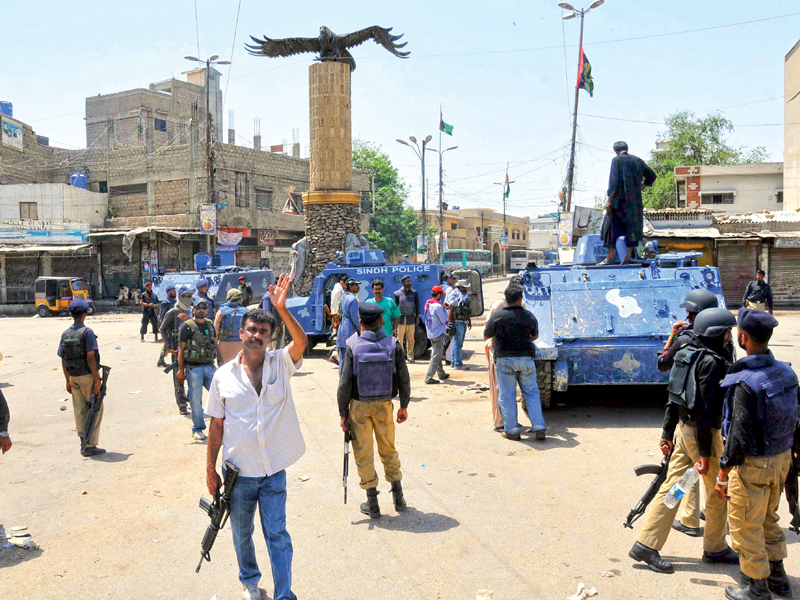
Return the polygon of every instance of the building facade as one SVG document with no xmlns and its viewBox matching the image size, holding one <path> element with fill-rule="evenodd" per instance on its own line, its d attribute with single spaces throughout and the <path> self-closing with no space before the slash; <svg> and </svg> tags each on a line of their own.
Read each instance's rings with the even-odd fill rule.
<svg viewBox="0 0 800 600">
<path fill-rule="evenodd" d="M 730 165 L 713 165 L 679 166 L 674 169 L 678 202 L 678 208 L 696 209 L 707 208 L 719 213 L 739 213 L 764 210 L 783 210 L 783 163 L 779 162 Z"/>
<path fill-rule="evenodd" d="M 784 61 L 784 160 L 785 175 L 785 210 L 800 210 L 800 41 L 798 41 L 785 56 Z"/>
</svg>

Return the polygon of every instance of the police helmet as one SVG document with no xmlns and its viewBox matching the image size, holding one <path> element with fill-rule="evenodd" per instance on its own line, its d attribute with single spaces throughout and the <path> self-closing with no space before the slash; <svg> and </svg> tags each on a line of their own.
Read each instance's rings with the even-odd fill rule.
<svg viewBox="0 0 800 600">
<path fill-rule="evenodd" d="M 737 325 L 735 316 L 729 311 L 723 308 L 716 307 L 714 308 L 708 308 L 700 312 L 695 319 L 693 327 L 694 331 L 702 337 L 717 337 L 722 335 L 728 330 Z"/>
<path fill-rule="evenodd" d="M 687 311 L 691 313 L 697 314 L 706 309 L 718 307 L 719 303 L 715 294 L 705 289 L 696 289 L 689 292 L 685 298 L 684 305 Z"/>
</svg>

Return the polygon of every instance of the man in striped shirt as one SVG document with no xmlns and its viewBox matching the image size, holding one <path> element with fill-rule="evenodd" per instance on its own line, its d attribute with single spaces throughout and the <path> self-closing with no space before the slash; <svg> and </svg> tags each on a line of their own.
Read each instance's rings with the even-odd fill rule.
<svg viewBox="0 0 800 600">
<path fill-rule="evenodd" d="M 209 395 L 206 414 L 211 417 L 207 459 L 207 487 L 213 498 L 222 483 L 216 467 L 219 450 L 223 446 L 223 461 L 228 461 L 240 470 L 232 491 L 230 520 L 239 568 L 239 578 L 244 587 L 242 600 L 261 599 L 258 585 L 261 575 L 256 559 L 253 537 L 255 510 L 259 509 L 262 530 L 268 547 L 274 583 L 273 600 L 297 600 L 291 589 L 292 542 L 286 527 L 286 470 L 304 454 L 305 447 L 291 391 L 290 378 L 301 365 L 308 337 L 285 306 L 290 280 L 282 274 L 277 284 L 270 287 L 270 301 L 286 325 L 292 340 L 284 349 L 267 351 L 276 325 L 275 316 L 259 308 L 249 309 L 242 318 L 240 332 L 243 348 L 237 357 L 216 370 Z"/>
</svg>

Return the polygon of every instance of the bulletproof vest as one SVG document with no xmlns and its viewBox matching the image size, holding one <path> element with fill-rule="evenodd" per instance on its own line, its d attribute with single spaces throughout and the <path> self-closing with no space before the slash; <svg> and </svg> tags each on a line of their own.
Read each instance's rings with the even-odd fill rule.
<svg viewBox="0 0 800 600">
<path fill-rule="evenodd" d="M 360 401 L 390 400 L 392 396 L 394 365 L 394 353 L 397 339 L 385 335 L 380 329 L 379 332 L 365 331 L 359 336 L 347 341 L 352 350 L 353 356 L 353 373 L 357 380 L 357 390 Z"/>
<path fill-rule="evenodd" d="M 63 357 L 66 363 L 68 373 L 72 376 L 76 376 L 87 375 L 91 373 L 87 361 L 87 354 L 84 337 L 87 329 L 84 325 L 76 329 L 70 328 L 62 333 L 61 342 L 63 353 Z M 97 359 L 99 365 L 99 353 Z"/>
<path fill-rule="evenodd" d="M 759 416 L 763 424 L 763 448 L 749 448 L 746 454 L 758 456 L 762 455 L 769 456 L 783 453 L 792 447 L 794 429 L 798 422 L 798 379 L 789 363 L 775 360 L 771 355 L 759 355 L 746 357 L 737 362 L 730 373 L 722 380 L 721 387 L 727 389 L 723 415 L 723 433 L 726 437 L 730 428 L 733 397 L 736 384 L 746 385 L 757 397 Z"/>
<path fill-rule="evenodd" d="M 200 330 L 198 324 L 192 319 L 188 319 L 185 324 L 192 330 L 192 336 L 187 340 L 184 352 L 184 358 L 187 362 L 195 364 L 212 364 L 216 358 L 216 349 L 213 341 L 214 329 L 212 324 L 208 321 L 209 335 L 207 336 Z"/>
<path fill-rule="evenodd" d="M 453 319 L 460 321 L 466 321 L 470 320 L 471 316 L 471 311 L 469 303 L 466 297 L 462 300 L 459 300 L 452 308 Z"/>
<path fill-rule="evenodd" d="M 399 299 L 398 306 L 400 312 L 402 316 L 414 316 L 416 309 L 416 292 L 412 290 L 407 293 L 401 289 L 396 297 Z"/>
<path fill-rule="evenodd" d="M 697 391 L 696 368 L 703 355 L 710 354 L 718 360 L 724 361 L 723 358 L 698 342 L 692 341 L 681 348 L 675 355 L 668 383 L 668 401 L 683 407 L 690 412 L 696 407 Z"/>
<path fill-rule="evenodd" d="M 244 315 L 247 311 L 244 307 L 235 302 L 233 303 L 227 303 L 223 304 L 220 310 L 223 316 L 220 325 L 220 339 L 224 341 L 240 341 L 239 332 L 241 326 L 241 322 Z"/>
</svg>

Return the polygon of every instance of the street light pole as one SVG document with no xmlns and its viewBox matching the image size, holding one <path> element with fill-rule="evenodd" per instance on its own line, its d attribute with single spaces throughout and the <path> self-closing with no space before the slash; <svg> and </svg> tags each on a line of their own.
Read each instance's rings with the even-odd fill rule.
<svg viewBox="0 0 800 600">
<path fill-rule="evenodd" d="M 501 239 L 502 257 L 503 263 L 502 268 L 505 273 L 505 264 L 506 252 L 508 244 L 507 214 L 506 207 L 506 192 L 505 188 L 506 182 L 493 182 L 494 184 L 503 186 L 503 235 L 506 236 L 506 242 L 505 244 L 506 248 L 502 248 L 502 236 Z M 508 169 L 509 163 L 507 163 L 506 180 L 508 176 Z M 507 182 L 508 184 L 515 183 L 515 179 Z"/>
<path fill-rule="evenodd" d="M 206 159 L 207 181 L 207 202 L 216 205 L 214 190 L 214 173 L 212 167 L 212 154 L 211 150 L 212 128 L 212 117 L 210 113 L 210 68 L 212 64 L 221 65 L 231 65 L 230 61 L 222 60 L 218 60 L 219 56 L 215 53 L 203 62 L 197 57 L 189 55 L 183 58 L 195 62 L 205 63 L 205 90 L 206 140 Z M 212 235 L 208 233 L 207 240 L 207 250 L 213 262 L 213 256 Z"/>
<path fill-rule="evenodd" d="M 425 163 L 425 153 L 427 144 L 432 140 L 432 136 L 428 135 L 422 141 L 421 151 L 415 136 L 409 136 L 409 140 L 413 143 L 413 146 L 404 140 L 399 138 L 395 140 L 401 144 L 412 148 L 417 155 L 421 162 L 421 218 L 422 242 L 424 245 L 427 231 L 427 216 L 425 194 L 426 194 Z"/>
<path fill-rule="evenodd" d="M 574 100 L 574 105 L 572 129 L 566 188 L 566 196 L 564 202 L 564 212 L 571 212 L 572 197 L 574 182 L 575 150 L 579 95 L 579 81 L 576 81 Z M 582 51 L 582 43 L 584 28 L 584 16 L 591 10 L 598 7 L 604 3 L 604 0 L 595 0 L 588 9 L 577 10 L 573 6 L 566 2 L 560 2 L 557 6 L 573 12 L 564 16 L 564 21 L 580 16 L 579 52 L 578 50 L 578 65 L 579 70 Z M 580 77 L 580 71 L 577 76 Z"/>
<path fill-rule="evenodd" d="M 458 149 L 457 145 L 449 147 L 445 149 L 441 149 L 441 132 L 440 135 L 440 144 L 438 149 L 434 148 L 427 148 L 427 150 L 439 153 L 439 242 L 437 246 L 439 259 L 441 259 L 443 251 L 443 179 L 443 162 L 442 155 L 446 152 L 451 150 Z"/>
</svg>

